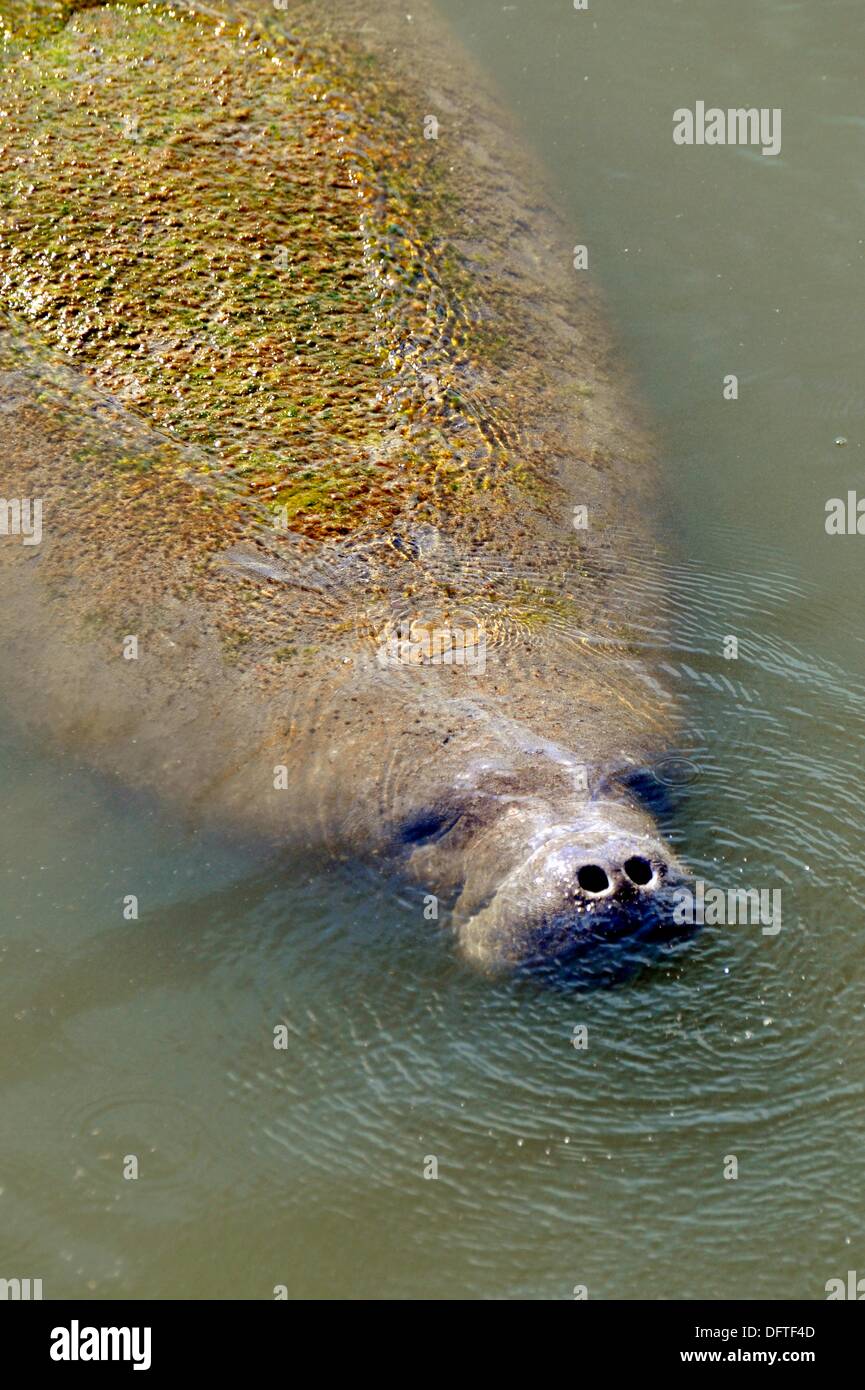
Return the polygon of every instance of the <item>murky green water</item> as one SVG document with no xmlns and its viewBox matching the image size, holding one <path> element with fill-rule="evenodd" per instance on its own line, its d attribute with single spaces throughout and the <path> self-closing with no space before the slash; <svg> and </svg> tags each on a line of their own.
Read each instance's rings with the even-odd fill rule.
<svg viewBox="0 0 865 1390">
<path fill-rule="evenodd" d="M 700 773 L 670 810 L 667 828 L 696 871 L 724 885 L 783 889 L 783 929 L 773 937 L 746 926 L 707 930 L 688 956 L 618 988 L 569 996 L 472 977 L 413 899 L 356 873 L 308 879 L 171 822 L 165 813 L 7 736 L 1 750 L 7 808 L 0 833 L 3 884 L 1 1274 L 43 1278 L 46 1296 L 267 1297 L 284 1284 L 290 1296 L 567 1297 L 582 1283 L 594 1298 L 823 1297 L 826 1279 L 865 1267 L 862 1178 L 865 987 L 861 962 L 865 645 L 859 620 L 865 539 L 824 534 L 825 500 L 862 487 L 865 195 L 861 60 L 865 23 L 860 4 L 620 0 L 575 13 L 564 0 L 440 0 L 462 38 L 494 76 L 547 166 L 663 429 L 669 553 L 651 573 L 675 636 L 662 656 L 689 712 L 689 754 Z M 783 151 L 774 160 L 740 148 L 675 148 L 671 112 L 696 102 L 783 108 Z M 139 921 L 124 921 L 121 902 L 132 892 L 142 903 Z M 139 1181 L 123 1181 L 124 1156 L 139 1157 Z M 739 400 L 721 398 L 726 374 L 739 376 Z M 574 1025 L 588 1025 L 588 1050 L 571 1046 Z M 726 1156 L 738 1157 L 738 1180 L 724 1180 Z M 723 657 L 728 635 L 739 638 L 738 660 Z M 273 1028 L 286 1025 L 287 1048 L 274 1050 Z M 429 1156 L 438 1159 L 438 1181 L 422 1177 Z"/>
</svg>

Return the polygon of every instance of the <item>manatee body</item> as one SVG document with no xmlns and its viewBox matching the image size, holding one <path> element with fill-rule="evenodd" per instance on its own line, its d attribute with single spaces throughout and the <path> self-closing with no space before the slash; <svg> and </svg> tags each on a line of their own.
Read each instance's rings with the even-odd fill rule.
<svg viewBox="0 0 865 1390">
<path fill-rule="evenodd" d="M 7 427 L 3 498 L 41 500 L 43 534 L 39 546 L 0 536 L 4 699 L 23 722 L 106 771 L 186 807 L 196 819 L 314 855 L 365 860 L 414 883 L 448 907 L 465 955 L 486 968 L 567 961 L 604 942 L 677 936 L 669 905 L 684 871 L 628 784 L 670 745 L 674 718 L 649 657 L 660 645 L 648 523 L 658 483 L 592 294 L 570 268 L 568 244 L 496 102 L 422 5 L 407 33 L 403 7 L 385 3 L 370 24 L 350 2 L 293 9 L 79 4 L 13 5 L 0 77 L 5 122 L 0 160 L 0 404 Z"/>
</svg>

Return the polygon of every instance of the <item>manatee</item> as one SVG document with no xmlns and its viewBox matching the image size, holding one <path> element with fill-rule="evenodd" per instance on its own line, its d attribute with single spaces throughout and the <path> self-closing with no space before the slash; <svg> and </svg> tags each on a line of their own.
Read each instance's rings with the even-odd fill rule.
<svg viewBox="0 0 865 1390">
<path fill-rule="evenodd" d="M 307 5 L 3 2 L 0 173 L 0 405 L 5 423 L 0 548 L 4 704 L 34 737 L 212 826 L 310 862 L 364 863 L 435 898 L 464 956 L 484 970 L 567 967 L 612 943 L 677 940 L 670 904 L 686 873 L 635 787 L 675 743 L 678 715 L 662 683 L 655 450 L 594 293 L 534 165 L 493 94 L 426 4 L 365 6 L 345 0 Z M 42 537 L 24 533 L 38 503 Z"/>
</svg>

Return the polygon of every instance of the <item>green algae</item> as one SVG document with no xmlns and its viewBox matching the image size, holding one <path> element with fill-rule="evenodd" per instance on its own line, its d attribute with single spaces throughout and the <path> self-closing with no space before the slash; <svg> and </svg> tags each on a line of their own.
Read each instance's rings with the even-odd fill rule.
<svg viewBox="0 0 865 1390">
<path fill-rule="evenodd" d="M 297 41 L 205 15 L 146 4 L 98 5 L 60 1 L 3 7 L 11 54 L 0 79 L 0 289 L 5 307 L 88 374 L 94 384 L 208 461 L 202 466 L 270 509 L 291 529 L 317 537 L 346 534 L 369 521 L 386 525 L 403 510 L 497 488 L 503 476 L 528 487 L 533 479 L 509 454 L 508 430 L 466 384 L 479 355 L 494 359 L 501 345 L 473 309 L 468 273 L 440 233 L 448 194 L 437 186 L 423 142 L 408 139 L 392 94 L 365 79 L 363 103 L 352 92 L 360 78 L 345 58 L 338 73 Z"/>
<path fill-rule="evenodd" d="M 65 0 L 4 0 L 0 12 L 0 40 L 7 46 L 13 43 L 24 44 L 37 40 L 65 23 L 69 13 L 69 7 Z"/>
</svg>

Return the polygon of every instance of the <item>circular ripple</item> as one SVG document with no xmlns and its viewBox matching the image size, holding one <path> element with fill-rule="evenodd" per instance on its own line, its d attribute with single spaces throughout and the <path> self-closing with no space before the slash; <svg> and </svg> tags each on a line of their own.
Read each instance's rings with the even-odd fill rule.
<svg viewBox="0 0 865 1390">
<path fill-rule="evenodd" d="M 73 1180 L 79 1190 L 79 1198 L 101 1206 L 108 1200 L 118 1200 L 126 1187 L 137 1187 L 165 1194 L 206 1185 L 207 1173 L 214 1160 L 218 1147 L 202 1116 L 185 1101 L 161 1092 L 142 1092 L 97 1100 L 71 1116 L 65 1127 L 68 1135 L 68 1158 L 73 1167 Z M 130 1158 L 138 1160 L 138 1180 L 125 1177 L 124 1171 Z"/>
<path fill-rule="evenodd" d="M 667 786 L 673 787 L 691 785 L 701 774 L 701 770 L 696 763 L 689 759 L 680 757 L 670 757 L 655 764 L 650 770 L 657 781 Z"/>
</svg>

